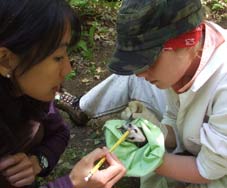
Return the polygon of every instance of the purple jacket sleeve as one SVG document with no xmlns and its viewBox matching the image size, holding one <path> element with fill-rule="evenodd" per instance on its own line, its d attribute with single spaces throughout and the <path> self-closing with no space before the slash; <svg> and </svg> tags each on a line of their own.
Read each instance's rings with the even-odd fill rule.
<svg viewBox="0 0 227 188">
<path fill-rule="evenodd" d="M 64 151 L 67 146 L 70 135 L 69 129 L 68 127 L 63 120 L 58 111 L 52 102 L 50 105 L 49 112 L 47 116 L 42 123 L 43 123 L 44 129 L 44 137 L 40 145 L 39 145 L 30 152 L 34 154 L 41 153 L 46 156 L 48 160 L 49 166 L 45 171 L 40 173 L 40 176 L 44 176 L 48 175 L 55 166 L 57 163 L 61 155 Z"/>
<path fill-rule="evenodd" d="M 54 181 L 50 182 L 47 184 L 40 187 L 41 188 L 73 188 L 73 186 L 71 182 L 71 180 L 70 180 L 68 175 L 61 177 L 57 179 Z"/>
</svg>

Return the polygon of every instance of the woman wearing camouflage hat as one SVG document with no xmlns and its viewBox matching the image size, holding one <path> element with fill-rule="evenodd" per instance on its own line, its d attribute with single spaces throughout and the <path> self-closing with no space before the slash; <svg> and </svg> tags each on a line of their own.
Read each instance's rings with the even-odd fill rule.
<svg viewBox="0 0 227 188">
<path fill-rule="evenodd" d="M 173 150 L 170 152 L 166 152 L 163 158 L 163 162 L 155 171 L 156 174 L 152 173 L 141 179 L 141 188 L 180 187 L 222 188 L 227 187 L 227 148 L 227 104 L 226 100 L 227 92 L 227 31 L 212 22 L 203 21 L 203 17 L 202 8 L 200 0 L 172 0 L 168 1 L 162 0 L 124 0 L 120 9 L 117 24 L 117 46 L 109 65 L 110 72 L 120 75 L 134 75 L 145 78 L 151 84 L 160 89 L 164 89 L 167 97 L 167 106 L 160 124 L 153 115 L 142 103 L 136 102 L 130 102 L 123 114 L 130 116 L 143 117 L 160 126 L 165 135 L 165 145 L 168 151 Z M 99 89 L 101 91 L 108 87 L 108 94 L 117 90 L 109 84 L 118 82 L 120 88 L 122 83 L 117 81 L 122 79 L 122 77 L 114 75 L 115 79 L 109 79 L 94 91 L 100 95 Z M 145 81 L 137 81 L 135 78 L 135 84 L 140 84 L 140 87 L 145 89 L 149 87 Z M 106 98 L 99 103 L 110 104 L 105 92 L 102 96 Z M 130 92 L 131 88 L 125 87 L 121 91 L 126 93 Z M 111 97 L 111 101 L 121 99 L 116 91 L 113 96 L 119 96 L 119 98 L 115 98 Z M 140 99 L 141 90 L 135 98 Z M 148 98 L 144 101 L 148 104 L 150 99 Z M 124 77 L 126 80 L 134 76 Z M 160 100 L 156 103 L 164 102 Z M 98 100 L 96 97 L 96 105 Z"/>
<path fill-rule="evenodd" d="M 117 48 L 109 65 L 109 70 L 116 74 L 123 75 L 137 74 L 136 76 L 144 78 L 152 84 L 161 89 L 165 89 L 167 96 L 167 107 L 161 122 L 162 128 L 165 132 L 166 138 L 165 142 L 167 147 L 175 148 L 173 153 L 166 152 L 163 158 L 163 162 L 155 171 L 157 176 L 164 177 L 181 182 L 185 183 L 179 187 L 196 187 L 223 188 L 227 186 L 227 165 L 226 161 L 227 157 L 227 105 L 226 101 L 227 91 L 227 54 L 227 32 L 216 24 L 209 22 L 203 22 L 202 17 L 201 2 L 198 0 L 185 0 L 157 1 L 145 0 L 141 1 L 129 0 L 125 0 L 119 13 L 117 29 L 118 33 Z M 142 187 L 171 187 L 168 180 L 160 179 L 159 184 L 154 181 L 154 177 L 149 176 L 142 178 Z M 140 111 L 140 116 L 149 119 L 146 108 L 142 108 L 145 110 Z M 186 155 L 176 155 L 183 152 Z"/>
</svg>

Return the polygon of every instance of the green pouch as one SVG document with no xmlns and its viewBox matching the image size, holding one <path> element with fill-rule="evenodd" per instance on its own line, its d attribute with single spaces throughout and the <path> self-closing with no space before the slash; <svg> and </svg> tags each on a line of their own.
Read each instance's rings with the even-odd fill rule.
<svg viewBox="0 0 227 188">
<path fill-rule="evenodd" d="M 148 142 L 144 146 L 140 147 L 136 146 L 134 142 L 125 141 L 118 146 L 114 151 L 114 152 L 124 165 L 127 170 L 126 176 L 141 177 L 146 175 L 150 173 L 156 169 L 162 162 L 162 158 L 164 154 L 165 150 L 164 145 L 164 137 L 160 129 L 147 120 L 139 118 L 132 121 L 133 124 L 139 127 L 143 130 Z M 104 126 L 105 128 L 105 134 L 106 144 L 108 148 L 112 147 L 122 135 L 121 131 L 118 129 L 127 121 L 123 120 L 107 120 Z"/>
</svg>

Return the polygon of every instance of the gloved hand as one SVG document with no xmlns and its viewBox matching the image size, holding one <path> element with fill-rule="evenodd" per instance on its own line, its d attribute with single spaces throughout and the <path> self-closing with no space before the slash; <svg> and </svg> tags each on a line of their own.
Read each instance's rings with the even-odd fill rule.
<svg viewBox="0 0 227 188">
<path fill-rule="evenodd" d="M 139 118 L 143 118 L 149 121 L 160 128 L 165 138 L 167 137 L 168 131 L 165 125 L 162 125 L 155 115 L 155 114 L 150 111 L 150 110 L 146 108 L 144 104 L 138 101 L 132 101 L 130 102 L 129 102 L 127 107 L 121 113 L 121 118 L 125 120 L 128 120 L 131 116 L 134 119 Z"/>
</svg>

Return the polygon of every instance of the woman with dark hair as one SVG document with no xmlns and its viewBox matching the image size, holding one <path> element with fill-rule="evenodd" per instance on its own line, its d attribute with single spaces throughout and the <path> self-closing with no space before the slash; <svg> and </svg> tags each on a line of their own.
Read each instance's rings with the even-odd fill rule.
<svg viewBox="0 0 227 188">
<path fill-rule="evenodd" d="M 71 67 L 67 53 L 67 46 L 74 44 L 79 40 L 80 32 L 80 24 L 71 7 L 63 0 L 0 0 L 0 174 L 0 187 L 19 187 L 30 185 L 34 182 L 36 176 L 47 176 L 56 164 L 60 156 L 66 147 L 69 137 L 69 130 L 51 101 L 54 97 L 65 77 L 71 71 Z M 70 179 L 66 176 L 62 185 L 58 180 L 56 186 L 52 183 L 54 187 L 76 186 L 80 187 L 83 180 L 97 159 L 105 155 L 110 165 L 106 170 L 108 174 L 106 174 L 105 183 L 98 172 L 91 179 L 87 184 L 88 187 L 101 187 L 108 183 L 111 186 L 124 174 L 125 170 L 121 163 L 104 149 L 97 149 L 86 157 L 89 161 L 83 159 L 75 166 L 70 175 Z M 105 177 L 105 173 L 100 171 L 101 175 Z M 113 171 L 107 169 L 116 167 Z M 80 170 L 84 168 L 84 172 Z"/>
</svg>

